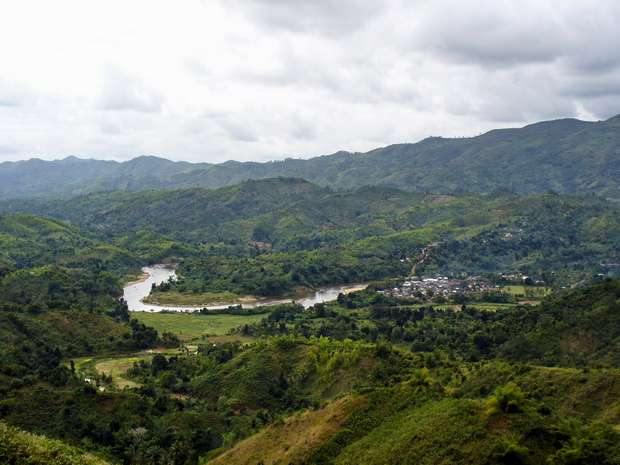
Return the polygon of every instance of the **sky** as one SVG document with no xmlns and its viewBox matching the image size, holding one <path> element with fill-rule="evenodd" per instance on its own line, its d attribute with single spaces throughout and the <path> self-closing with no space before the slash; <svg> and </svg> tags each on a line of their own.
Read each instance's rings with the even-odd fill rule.
<svg viewBox="0 0 620 465">
<path fill-rule="evenodd" d="M 620 113 L 620 7 L 618 0 L 246 0 L 106 0 L 18 0 L 0 5 L 0 162 L 36 158 L 51 160 L 71 156 L 122 161 L 145 155 L 192 162 L 261 161 L 312 157 L 341 151 L 362 152 L 395 143 L 416 142 L 430 136 L 470 137 L 501 127 L 519 127 L 539 121 L 566 118 L 601 121 Z"/>
</svg>

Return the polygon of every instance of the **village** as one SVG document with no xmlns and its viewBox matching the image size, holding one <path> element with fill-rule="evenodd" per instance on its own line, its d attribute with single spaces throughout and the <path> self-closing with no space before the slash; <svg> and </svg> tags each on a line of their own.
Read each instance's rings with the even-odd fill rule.
<svg viewBox="0 0 620 465">
<path fill-rule="evenodd" d="M 494 302 L 510 302 L 513 298 L 540 299 L 547 295 L 550 290 L 544 281 L 534 280 L 527 276 L 510 274 L 497 276 L 501 279 L 502 285 L 496 284 L 497 278 L 493 284 L 478 276 L 456 279 L 441 275 L 429 278 L 409 277 L 399 287 L 378 291 L 382 294 L 390 297 L 414 299 L 439 303 L 463 303 L 471 299 L 478 300 L 475 296 L 481 296 Z"/>
<path fill-rule="evenodd" d="M 430 298 L 442 296 L 447 300 L 452 296 L 458 294 L 481 294 L 487 292 L 499 290 L 500 286 L 496 285 L 491 285 L 480 279 L 480 277 L 470 277 L 459 280 L 452 279 L 445 276 L 439 275 L 432 278 L 426 278 L 422 279 L 415 277 L 405 280 L 401 286 L 379 292 L 390 297 L 405 298 L 417 298 L 426 297 Z"/>
</svg>

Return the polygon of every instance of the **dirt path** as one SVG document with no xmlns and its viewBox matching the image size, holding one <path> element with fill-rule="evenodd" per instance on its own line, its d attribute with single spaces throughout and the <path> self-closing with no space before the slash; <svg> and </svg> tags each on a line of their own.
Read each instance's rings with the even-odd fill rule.
<svg viewBox="0 0 620 465">
<path fill-rule="evenodd" d="M 424 263 L 428 258 L 429 253 L 429 249 L 436 247 L 436 244 L 432 244 L 428 246 L 423 248 L 421 252 L 422 258 L 415 263 L 412 268 L 410 273 L 411 277 L 416 275 L 416 268 L 420 265 Z"/>
</svg>

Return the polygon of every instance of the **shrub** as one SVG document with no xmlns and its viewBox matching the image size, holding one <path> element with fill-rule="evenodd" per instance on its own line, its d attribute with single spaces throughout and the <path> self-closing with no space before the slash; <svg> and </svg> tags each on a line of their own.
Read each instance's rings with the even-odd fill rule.
<svg viewBox="0 0 620 465">
<path fill-rule="evenodd" d="M 509 414 L 520 413 L 524 411 L 530 403 L 521 390 L 514 382 L 510 382 L 503 386 L 497 387 L 492 395 L 488 399 L 486 403 L 488 408 L 487 414 L 490 415 L 501 413 L 505 413 Z"/>
</svg>

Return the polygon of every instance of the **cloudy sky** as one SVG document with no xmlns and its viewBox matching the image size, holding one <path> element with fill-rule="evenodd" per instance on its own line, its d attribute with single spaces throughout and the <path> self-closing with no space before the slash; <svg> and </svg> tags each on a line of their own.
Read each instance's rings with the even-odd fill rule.
<svg viewBox="0 0 620 465">
<path fill-rule="evenodd" d="M 416 142 L 428 136 L 458 137 L 475 135 L 499 127 L 518 127 L 537 121 L 569 117 L 590 120 L 606 119 L 620 112 L 620 3 L 615 0 L 258 0 L 108 0 L 104 2 L 77 0 L 18 0 L 0 5 L 0 161 L 34 158 L 58 159 L 73 155 L 84 158 L 127 160 L 144 154 L 178 160 L 216 163 L 231 159 L 264 161 L 287 158 L 308 158 L 341 150 L 364 151 L 399 142 Z"/>
</svg>

